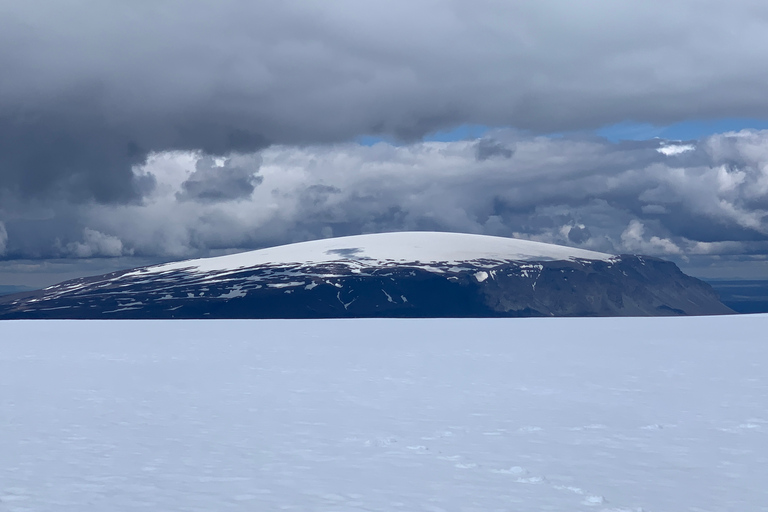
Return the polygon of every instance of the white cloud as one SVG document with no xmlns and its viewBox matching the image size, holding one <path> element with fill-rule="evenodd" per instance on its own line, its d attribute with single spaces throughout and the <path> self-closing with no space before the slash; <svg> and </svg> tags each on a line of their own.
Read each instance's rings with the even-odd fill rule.
<svg viewBox="0 0 768 512">
<path fill-rule="evenodd" d="M 126 255 L 171 259 L 206 255 L 323 237 L 396 230 L 439 230 L 514 236 L 608 252 L 642 252 L 660 256 L 750 254 L 768 254 L 768 193 L 760 191 L 768 172 L 768 131 L 719 135 L 698 142 L 695 149 L 671 158 L 657 152 L 664 140 L 613 144 L 604 140 L 573 137 L 547 138 L 505 130 L 493 132 L 480 155 L 477 141 L 431 142 L 395 146 L 383 143 L 369 147 L 353 144 L 322 146 L 274 146 L 254 154 L 234 154 L 214 162 L 200 152 L 156 153 L 135 174 L 153 177 L 158 186 L 141 201 L 119 206 L 107 204 L 64 205 L 59 212 L 49 204 L 44 212 L 29 211 L 33 229 L 10 224 L 15 253 L 78 257 Z M 205 170 L 203 184 L 222 192 L 215 201 L 185 195 L 184 183 L 201 174 Z M 44 233 L 55 233 L 62 241 L 55 248 Z"/>
<path fill-rule="evenodd" d="M 645 237 L 645 227 L 641 221 L 633 219 L 621 235 L 622 247 L 627 251 L 632 253 L 651 254 L 677 255 L 682 253 L 682 249 L 669 239 L 656 236 L 652 236 L 646 240 Z"/>
<path fill-rule="evenodd" d="M 658 152 L 667 156 L 673 156 L 680 155 L 687 152 L 695 150 L 695 146 L 691 144 L 670 144 L 661 146 L 657 150 Z"/>
<path fill-rule="evenodd" d="M 326 236 L 393 230 L 432 229 L 516 236 L 613 252 L 636 251 L 662 255 L 736 250 L 745 238 L 755 240 L 767 232 L 766 209 L 768 198 L 754 195 L 754 184 L 762 180 L 768 149 L 761 157 L 749 150 L 750 158 L 764 167 L 742 165 L 738 150 L 728 152 L 729 165 L 718 164 L 718 156 L 706 150 L 719 144 L 713 140 L 667 164 L 655 141 L 618 146 L 601 140 L 533 137 L 502 130 L 494 135 L 500 158 L 478 158 L 475 141 L 435 142 L 396 146 L 383 143 L 368 147 L 352 144 L 307 147 L 275 146 L 254 155 L 234 155 L 227 164 L 256 173 L 261 181 L 247 196 L 211 203 L 177 200 L 183 183 L 196 169 L 200 154 L 179 153 L 154 155 L 140 172 L 154 174 L 159 186 L 142 204 L 116 208 L 108 205 L 90 207 L 86 217 L 89 226 L 116 236 L 139 254 L 157 254 L 170 257 L 193 256 L 201 251 L 263 246 Z M 768 131 L 758 135 L 768 143 Z"/>
<path fill-rule="evenodd" d="M 124 249 L 122 241 L 117 237 L 105 234 L 93 229 L 85 228 L 83 231 L 83 241 L 77 241 L 69 243 L 65 246 L 63 252 L 70 256 L 78 258 L 101 257 L 117 257 L 126 255 L 130 255 L 132 251 Z"/>
</svg>

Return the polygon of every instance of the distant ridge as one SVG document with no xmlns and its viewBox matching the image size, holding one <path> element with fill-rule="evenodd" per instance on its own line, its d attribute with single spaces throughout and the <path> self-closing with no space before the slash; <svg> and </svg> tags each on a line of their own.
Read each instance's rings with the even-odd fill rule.
<svg viewBox="0 0 768 512">
<path fill-rule="evenodd" d="M 19 293 L 34 290 L 34 288 L 22 286 L 0 285 L 0 296 Z"/>
<path fill-rule="evenodd" d="M 353 236 L 304 242 L 225 256 L 176 262 L 68 281 L 42 290 L 0 298 L 0 318 L 345 318 L 368 317 L 462 317 L 698 315 L 731 313 L 708 284 L 683 274 L 674 263 L 648 257 L 625 255 L 620 256 L 525 240 L 480 235 L 434 232 L 402 232 Z"/>
<path fill-rule="evenodd" d="M 755 313 L 768 313 L 768 280 L 740 280 L 706 280 L 719 295 L 722 302 L 727 306 L 737 312 L 746 314 Z"/>
</svg>

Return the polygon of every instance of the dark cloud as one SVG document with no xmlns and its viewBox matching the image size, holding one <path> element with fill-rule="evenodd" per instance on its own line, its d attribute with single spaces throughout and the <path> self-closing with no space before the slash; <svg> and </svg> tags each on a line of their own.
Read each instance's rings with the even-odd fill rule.
<svg viewBox="0 0 768 512">
<path fill-rule="evenodd" d="M 592 236 L 589 230 L 586 226 L 582 225 L 571 226 L 567 231 L 567 236 L 569 241 L 576 245 L 586 243 Z"/>
<path fill-rule="evenodd" d="M 8 114 L 3 112 L 0 103 L 0 189 L 4 188 L 21 198 L 43 197 L 64 199 L 73 203 L 94 199 L 100 202 L 127 202 L 138 199 L 152 189 L 153 183 L 147 179 L 137 180 L 131 170 L 132 166 L 144 162 L 145 152 L 128 136 L 108 127 L 100 126 L 102 121 L 82 112 L 67 111 L 55 114 L 34 112 Z"/>
<path fill-rule="evenodd" d="M 683 142 L 657 140 L 612 144 L 594 136 L 537 137 L 531 134 L 586 130 L 626 120 L 656 124 L 720 117 L 768 117 L 768 70 L 754 64 L 768 57 L 768 4 L 759 0 L 608 3 L 603 0 L 515 2 L 444 0 L 394 0 L 374 4 L 349 0 L 309 0 L 300 4 L 239 0 L 77 1 L 1 2 L 0 7 L 0 256 L 6 260 L 52 258 L 79 260 L 134 258 L 139 262 L 195 256 L 327 236 L 405 229 L 438 229 L 523 237 L 615 252 L 637 251 L 699 261 L 703 268 L 716 257 L 732 263 L 747 255 L 756 263 L 767 253 L 768 135 L 754 132 Z M 516 127 L 473 142 L 418 143 L 423 134 L 463 124 Z M 399 140 L 404 145 L 363 147 L 348 143 L 364 134 Z"/>
<path fill-rule="evenodd" d="M 5 227 L 4 223 L 0 222 L 0 256 L 3 256 L 5 254 L 8 237 L 7 231 Z"/>
<path fill-rule="evenodd" d="M 513 126 L 540 132 L 587 129 L 628 119 L 661 124 L 693 118 L 768 117 L 768 97 L 764 94 L 768 71 L 754 63 L 765 61 L 768 44 L 768 6 L 759 0 L 700 1 L 613 3 L 597 0 L 568 4 L 554 0 L 532 2 L 392 0 L 375 4 L 341 0 L 306 1 L 300 4 L 243 0 L 123 2 L 99 0 L 71 2 L 44 0 L 36 2 L 3 2 L 0 13 L 0 188 L 22 198 L 60 198 L 72 202 L 131 203 L 151 193 L 151 178 L 139 183 L 130 167 L 143 162 L 149 153 L 167 150 L 200 150 L 213 155 L 254 151 L 272 144 L 320 144 L 350 140 L 362 134 L 389 136 L 411 141 L 427 133 L 464 123 Z M 478 147 L 478 158 L 485 159 L 494 148 Z"/>
<path fill-rule="evenodd" d="M 195 170 L 181 185 L 182 190 L 176 194 L 177 199 L 181 201 L 219 202 L 246 199 L 252 194 L 256 186 L 262 182 L 264 178 L 255 174 L 258 170 L 258 164 L 252 161 L 252 167 L 246 168 L 233 165 L 231 159 L 223 159 L 219 162 L 209 156 L 198 159 Z"/>
<path fill-rule="evenodd" d="M 475 152 L 477 160 L 482 161 L 496 156 L 504 158 L 511 158 L 514 152 L 513 150 L 494 140 L 487 138 L 483 138 L 476 143 Z"/>
</svg>

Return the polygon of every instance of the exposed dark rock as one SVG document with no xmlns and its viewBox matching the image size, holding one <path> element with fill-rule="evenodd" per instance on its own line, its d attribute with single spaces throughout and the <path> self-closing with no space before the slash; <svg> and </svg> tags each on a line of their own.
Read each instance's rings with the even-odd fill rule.
<svg viewBox="0 0 768 512">
<path fill-rule="evenodd" d="M 519 317 L 542 316 L 649 316 L 726 314 L 734 312 L 720 302 L 717 295 L 708 284 L 686 275 L 673 263 L 650 257 L 618 256 L 609 260 L 589 260 L 505 262 L 477 260 L 460 263 L 402 263 L 378 266 L 352 265 L 347 261 L 312 264 L 264 264 L 245 268 L 208 272 L 175 269 L 161 272 L 138 269 L 73 280 L 43 290 L 0 297 L 0 319 L 63 318 L 99 319 L 104 318 L 320 318 L 387 317 Z"/>
</svg>

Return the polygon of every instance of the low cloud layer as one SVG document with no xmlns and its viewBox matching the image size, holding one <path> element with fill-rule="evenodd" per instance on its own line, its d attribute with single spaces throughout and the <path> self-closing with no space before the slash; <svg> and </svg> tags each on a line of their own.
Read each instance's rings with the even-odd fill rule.
<svg viewBox="0 0 768 512">
<path fill-rule="evenodd" d="M 55 245 L 55 251 L 65 256 L 75 258 L 108 257 L 117 257 L 127 255 L 132 255 L 132 251 L 124 247 L 122 242 L 118 237 L 105 234 L 89 228 L 83 228 L 82 240 L 70 242 L 63 246 L 57 238 Z"/>
<path fill-rule="evenodd" d="M 8 236 L 5 227 L 4 223 L 0 222 L 0 256 L 4 255 L 6 251 L 7 240 Z"/>
<path fill-rule="evenodd" d="M 355 144 L 298 147 L 276 146 L 258 152 L 213 159 L 198 152 L 153 153 L 146 165 L 134 167 L 135 180 L 153 180 L 156 186 L 141 202 L 120 205 L 52 203 L 18 212 L 6 222 L 8 258 L 127 256 L 170 260 L 326 237 L 399 230 L 442 230 L 519 237 L 615 253 L 644 253 L 673 259 L 684 264 L 691 260 L 725 264 L 732 260 L 765 261 L 768 250 L 768 131 L 729 133 L 687 143 L 660 140 L 614 143 L 596 137 L 537 137 L 502 129 L 479 141 L 432 142 L 395 146 L 383 143 L 368 147 Z"/>
<path fill-rule="evenodd" d="M 241 0 L 185 1 L 42 0 L 34 2 L 2 2 L 0 14 L 0 192 L 28 201 L 59 200 L 72 203 L 133 204 L 152 194 L 158 184 L 149 176 L 131 172 L 151 154 L 170 150 L 199 151 L 215 155 L 252 152 L 268 146 L 340 143 L 365 135 L 381 135 L 412 142 L 426 133 L 466 123 L 519 128 L 539 133 L 589 129 L 625 120 L 661 124 L 697 118 L 768 117 L 768 68 L 760 65 L 768 56 L 768 5 L 763 0 L 610 2 L 605 0 L 512 2 L 489 0 L 390 0 L 376 3 L 347 0 L 311 0 L 300 3 Z M 180 194 L 199 199 L 199 190 L 213 190 L 195 177 Z M 507 155 L 506 150 L 490 145 L 476 148 L 481 160 Z M 212 199 L 230 199 L 231 189 L 214 187 Z"/>
</svg>

